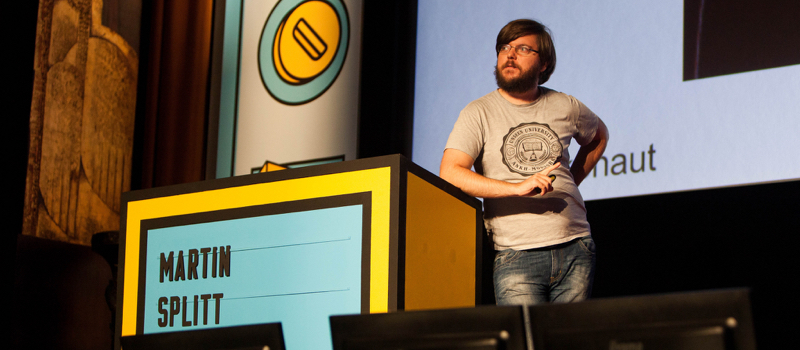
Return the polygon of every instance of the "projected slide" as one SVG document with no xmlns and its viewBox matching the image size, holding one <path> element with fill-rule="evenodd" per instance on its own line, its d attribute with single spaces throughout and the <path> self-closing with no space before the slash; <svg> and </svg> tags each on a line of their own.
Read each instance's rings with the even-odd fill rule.
<svg viewBox="0 0 800 350">
<path fill-rule="evenodd" d="M 444 146 L 458 114 L 469 102 L 497 89 L 492 72 L 497 59 L 494 49 L 497 32 L 509 21 L 519 18 L 537 19 L 552 29 L 557 55 L 557 66 L 546 87 L 575 96 L 602 118 L 612 135 L 605 156 L 581 185 L 582 196 L 589 200 L 800 179 L 800 141 L 797 136 L 800 126 L 800 21 L 796 20 L 800 7 L 795 1 L 765 1 L 761 2 L 697 0 L 639 1 L 536 1 L 504 0 L 494 1 L 420 1 L 418 13 L 415 89 L 413 161 L 437 174 Z M 573 142 L 568 154 L 577 155 L 578 145 Z"/>
</svg>

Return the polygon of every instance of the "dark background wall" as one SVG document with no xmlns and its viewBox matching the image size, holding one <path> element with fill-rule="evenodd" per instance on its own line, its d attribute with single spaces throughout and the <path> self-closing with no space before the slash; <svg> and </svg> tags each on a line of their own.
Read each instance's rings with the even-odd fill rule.
<svg viewBox="0 0 800 350">
<path fill-rule="evenodd" d="M 795 203 L 800 193 L 800 182 L 788 182 L 626 198 L 591 201 L 587 203 L 589 219 L 598 249 L 597 272 L 593 297 L 608 297 L 738 287 L 750 288 L 757 342 L 760 349 L 778 349 L 792 341 L 791 333 L 800 325 L 796 313 L 800 308 L 800 303 L 794 295 L 798 264 L 793 252 L 798 243 L 797 207 Z"/>
<path fill-rule="evenodd" d="M 3 89 L 3 102 L 6 112 L 6 117 L 0 132 L 0 140 L 4 154 L 4 162 L 2 180 L 6 187 L 2 200 L 4 224 L 7 229 L 2 238 L 3 258 L 8 266 L 14 266 L 16 238 L 22 229 L 23 208 L 28 155 L 29 120 L 34 78 L 34 56 L 38 1 L 20 1 L 8 4 L 7 13 L 14 13 L 14 21 L 3 21 L 4 33 L 15 33 L 6 37 L 4 47 L 3 63 L 5 67 L 4 79 L 6 85 Z"/>
<path fill-rule="evenodd" d="M 413 109 L 417 6 L 415 1 L 374 1 L 366 0 L 364 6 L 360 111 L 358 157 L 364 158 L 398 153 L 412 159 Z"/>
<path fill-rule="evenodd" d="M 800 322 L 794 315 L 800 306 L 794 295 L 798 263 L 792 251 L 799 245 L 796 200 L 800 195 L 800 181 L 593 201 L 587 203 L 589 218 L 598 247 L 598 268 L 594 291 L 595 298 L 736 287 L 752 288 L 752 305 L 759 347 L 763 349 L 780 348 L 791 339 Z M 359 157 L 367 157 L 398 153 L 411 157 L 414 40 L 416 33 L 416 2 L 367 0 L 365 6 L 359 147 Z M 27 153 L 27 128 L 33 77 L 32 66 L 37 4 L 33 1 L 14 2 L 17 35 L 10 36 L 12 54 L 3 59 L 13 66 L 7 100 L 10 113 L 3 131 L 3 144 L 8 156 L 3 176 L 9 190 L 3 198 L 8 228 L 2 241 L 6 259 L 12 267 L 17 235 L 20 231 Z M 152 81 L 155 58 L 174 60 L 181 58 L 162 52 L 157 55 L 153 52 L 164 48 L 153 39 L 156 32 L 167 33 L 171 11 L 183 12 L 146 3 L 143 12 L 142 46 L 137 141 L 134 159 L 139 162 L 134 171 L 134 189 L 204 179 L 204 150 L 180 150 L 192 155 L 188 163 L 182 164 L 179 157 L 159 155 L 153 142 L 167 129 L 150 130 L 150 139 L 145 139 L 145 123 L 170 126 L 172 122 L 159 119 L 165 114 L 145 96 L 173 103 L 187 97 L 171 96 L 167 87 L 156 91 L 141 85 Z M 207 116 L 200 111 L 199 117 L 185 119 L 198 133 L 205 133 Z M 207 27 L 189 22 L 181 25 L 208 32 Z M 210 68 L 202 62 L 195 63 L 206 77 Z M 158 159 L 170 159 L 170 168 L 159 165 Z M 205 135 L 192 138 L 204 148 Z M 160 10 L 163 16 L 155 19 L 151 13 Z M 190 176 L 170 173 L 188 171 Z"/>
</svg>

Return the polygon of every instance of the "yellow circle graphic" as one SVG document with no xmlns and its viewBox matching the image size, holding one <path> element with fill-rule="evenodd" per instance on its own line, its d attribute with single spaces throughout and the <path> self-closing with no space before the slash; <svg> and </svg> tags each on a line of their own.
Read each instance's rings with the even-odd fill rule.
<svg viewBox="0 0 800 350">
<path fill-rule="evenodd" d="M 276 70 L 281 79 L 290 84 L 302 84 L 311 80 L 325 71 L 334 58 L 340 41 L 341 31 L 341 25 L 335 9 L 327 2 L 312 0 L 303 3 L 288 14 L 281 23 L 275 35 L 273 49 L 273 63 Z"/>
</svg>

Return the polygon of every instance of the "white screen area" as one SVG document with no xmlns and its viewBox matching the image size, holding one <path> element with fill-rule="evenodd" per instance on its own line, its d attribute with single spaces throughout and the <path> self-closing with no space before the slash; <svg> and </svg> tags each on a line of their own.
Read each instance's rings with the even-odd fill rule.
<svg viewBox="0 0 800 350">
<path fill-rule="evenodd" d="M 684 1 L 592 1 L 531 1 L 509 0 L 485 1 L 425 1 L 419 1 L 416 58 L 413 152 L 414 162 L 437 174 L 444 146 L 460 111 L 470 102 L 496 89 L 493 73 L 496 57 L 494 49 L 497 33 L 508 21 L 528 17 L 542 22 L 552 30 L 557 56 L 557 66 L 546 87 L 575 96 L 599 116 L 609 128 L 610 140 L 602 161 L 580 186 L 584 199 L 589 200 L 799 179 L 800 175 L 800 137 L 800 64 L 793 64 L 684 81 Z M 569 154 L 574 157 L 579 147 L 573 141 Z M 739 55 L 759 54 L 743 48 Z"/>
</svg>

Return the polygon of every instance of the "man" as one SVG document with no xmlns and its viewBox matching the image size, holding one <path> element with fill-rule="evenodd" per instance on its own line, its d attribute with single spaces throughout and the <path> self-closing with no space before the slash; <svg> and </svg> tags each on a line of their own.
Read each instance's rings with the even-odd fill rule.
<svg viewBox="0 0 800 350">
<path fill-rule="evenodd" d="M 554 70 L 556 62 L 555 50 L 548 29 L 537 21 L 523 19 L 510 22 L 498 34 L 496 43 L 497 61 L 495 72 L 498 89 L 470 103 L 461 112 L 448 140 L 441 163 L 440 176 L 473 196 L 484 198 L 484 223 L 497 251 L 494 263 L 495 296 L 499 305 L 580 301 L 590 296 L 594 270 L 595 252 L 583 200 L 577 187 L 594 167 L 604 151 L 608 140 L 608 129 L 597 116 L 574 97 L 539 86 L 547 81 Z M 573 138 L 581 147 L 570 166 L 568 147 Z"/>
</svg>

